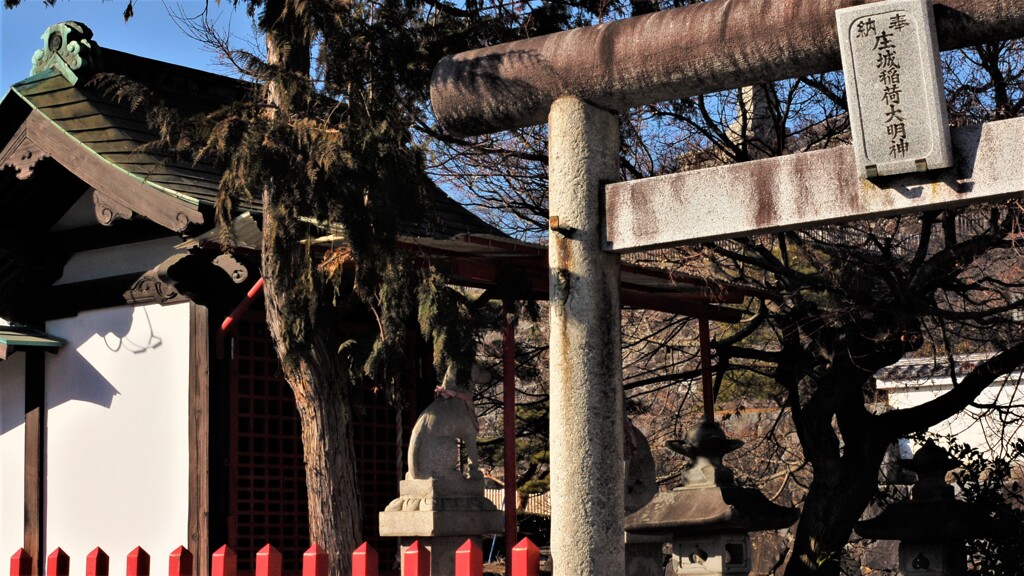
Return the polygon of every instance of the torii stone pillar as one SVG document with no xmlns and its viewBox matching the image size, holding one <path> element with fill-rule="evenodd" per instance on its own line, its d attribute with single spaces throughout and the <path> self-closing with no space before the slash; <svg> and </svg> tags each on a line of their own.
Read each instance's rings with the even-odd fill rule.
<svg viewBox="0 0 1024 576">
<path fill-rule="evenodd" d="M 550 423 L 552 526 L 552 555 L 554 576 L 621 576 L 624 566 L 623 426 L 619 278 L 619 256 L 602 252 L 599 189 L 602 184 L 618 179 L 619 117 L 569 96 L 554 101 L 549 116 L 549 209 L 551 228 L 549 247 L 550 283 Z"/>
</svg>

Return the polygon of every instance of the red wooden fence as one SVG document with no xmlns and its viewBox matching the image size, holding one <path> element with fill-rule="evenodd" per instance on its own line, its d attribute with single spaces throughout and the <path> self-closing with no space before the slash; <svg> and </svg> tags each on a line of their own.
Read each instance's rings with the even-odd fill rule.
<svg viewBox="0 0 1024 576">
<path fill-rule="evenodd" d="M 99 546 L 87 555 L 86 562 L 86 576 L 109 576 L 109 557 Z"/>
<path fill-rule="evenodd" d="M 46 564 L 46 573 L 50 576 L 69 576 L 70 558 L 62 549 L 58 547 L 48 556 Z"/>
<path fill-rule="evenodd" d="M 150 564 L 150 556 L 142 547 L 137 547 L 128 554 L 127 561 L 127 576 L 149 576 Z M 48 572 L 47 576 L 51 576 Z"/>
<path fill-rule="evenodd" d="M 226 545 L 224 545 L 213 553 L 211 560 L 211 573 L 215 576 L 237 576 L 237 556 L 235 552 Z"/>
<path fill-rule="evenodd" d="M 513 570 L 510 576 L 539 576 L 539 548 L 525 537 L 513 549 Z M 469 539 L 456 553 L 454 576 L 482 576 L 482 552 L 478 544 Z M 415 540 L 404 552 L 403 576 L 430 576 L 430 550 Z M 364 543 L 352 553 L 352 576 L 378 576 L 378 554 L 369 544 Z M 282 576 L 282 554 L 269 544 L 257 553 L 255 576 Z M 316 543 L 303 554 L 302 576 L 328 576 L 329 556 Z M 211 556 L 211 576 L 237 576 L 237 556 L 228 546 L 222 546 Z M 168 576 L 192 576 L 194 568 L 193 554 L 182 545 L 169 554 Z M 137 547 L 127 555 L 126 576 L 150 576 L 150 556 L 143 548 Z M 70 557 L 58 547 L 47 558 L 45 576 L 70 576 Z M 109 576 L 109 556 L 97 546 L 86 558 L 86 576 Z M 22 548 L 11 557 L 9 576 L 30 576 L 32 572 L 32 558 Z"/>
<path fill-rule="evenodd" d="M 367 543 L 363 542 L 353 553 L 352 563 L 353 565 L 353 576 L 378 576 L 379 564 L 377 551 Z"/>
</svg>

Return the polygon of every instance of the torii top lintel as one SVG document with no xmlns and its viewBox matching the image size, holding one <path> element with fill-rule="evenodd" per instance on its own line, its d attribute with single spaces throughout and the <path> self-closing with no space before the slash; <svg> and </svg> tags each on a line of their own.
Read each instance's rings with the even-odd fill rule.
<svg viewBox="0 0 1024 576">
<path fill-rule="evenodd" d="M 619 111 L 646 104 L 838 69 L 841 65 L 834 11 L 840 8 L 868 3 L 863 0 L 714 0 L 703 3 L 470 51 L 443 58 L 435 67 L 431 84 L 431 100 L 438 119 L 453 134 L 474 135 L 545 123 L 552 101 L 563 96 L 575 96 L 601 108 Z M 1024 36 L 1024 0 L 935 0 L 935 12 L 940 48 L 944 50 Z"/>
</svg>

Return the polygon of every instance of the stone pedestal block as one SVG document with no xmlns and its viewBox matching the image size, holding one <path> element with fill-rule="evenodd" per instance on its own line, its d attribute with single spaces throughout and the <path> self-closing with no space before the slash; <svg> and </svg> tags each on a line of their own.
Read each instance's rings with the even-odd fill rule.
<svg viewBox="0 0 1024 576">
<path fill-rule="evenodd" d="M 664 554 L 665 544 L 672 540 L 671 535 L 645 534 L 632 534 L 626 531 L 625 546 L 626 569 L 625 576 L 664 576 L 665 572 Z"/>
<path fill-rule="evenodd" d="M 405 480 L 400 483 L 400 496 L 389 504 L 385 511 L 379 514 L 380 535 L 418 538 L 431 537 L 462 536 L 462 543 L 470 536 L 503 533 L 503 515 L 492 503 L 483 496 L 484 488 L 483 481 L 467 480 L 457 483 L 428 480 Z"/>
</svg>

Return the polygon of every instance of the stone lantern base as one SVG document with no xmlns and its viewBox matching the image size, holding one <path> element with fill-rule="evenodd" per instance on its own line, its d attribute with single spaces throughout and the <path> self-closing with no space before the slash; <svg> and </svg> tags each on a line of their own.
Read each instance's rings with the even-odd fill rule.
<svg viewBox="0 0 1024 576">
<path fill-rule="evenodd" d="M 455 552 L 471 537 L 480 545 L 482 535 L 503 533 L 503 515 L 484 495 L 483 479 L 466 479 L 456 482 L 425 479 L 421 480 L 405 480 L 400 483 L 400 496 L 391 502 L 379 516 L 380 536 L 400 538 L 403 565 L 405 549 L 417 540 L 431 552 L 431 575 L 444 576 L 454 573 Z"/>
<path fill-rule="evenodd" d="M 701 536 L 677 537 L 672 542 L 672 552 L 671 569 L 666 573 L 672 576 L 749 575 L 752 568 L 752 547 L 747 532 L 738 532 Z"/>
<path fill-rule="evenodd" d="M 965 551 L 962 543 L 944 542 L 933 542 L 925 543 L 904 541 L 899 544 L 899 576 L 961 576 L 966 574 Z"/>
</svg>

